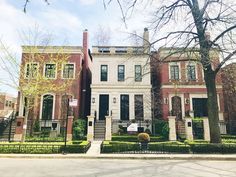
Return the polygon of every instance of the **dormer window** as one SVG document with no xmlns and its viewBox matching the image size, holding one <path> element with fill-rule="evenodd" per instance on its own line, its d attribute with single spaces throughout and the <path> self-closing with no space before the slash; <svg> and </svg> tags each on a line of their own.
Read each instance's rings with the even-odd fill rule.
<svg viewBox="0 0 236 177">
<path fill-rule="evenodd" d="M 127 48 L 125 47 L 116 47 L 115 52 L 116 53 L 127 53 Z"/>
<path fill-rule="evenodd" d="M 98 50 L 99 53 L 110 53 L 110 48 L 108 47 L 99 47 Z"/>
</svg>

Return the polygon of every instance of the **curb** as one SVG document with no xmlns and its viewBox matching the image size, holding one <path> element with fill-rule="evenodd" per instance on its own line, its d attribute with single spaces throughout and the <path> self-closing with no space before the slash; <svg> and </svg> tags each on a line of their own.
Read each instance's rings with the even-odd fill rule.
<svg viewBox="0 0 236 177">
<path fill-rule="evenodd" d="M 43 154 L 38 155 L 32 154 L 0 154 L 0 158 L 7 158 L 11 159 L 15 158 L 20 159 L 105 159 L 126 160 L 197 160 L 226 161 L 236 161 L 236 155 L 208 155 L 210 154 L 202 155 L 195 155 L 191 154 L 191 155 L 176 154 L 162 155 L 163 154 L 152 155 L 144 154 L 146 155 L 140 154 L 136 155 L 120 154 L 111 154 L 93 155 L 79 154 L 81 155 L 75 154 L 66 154 L 68 155 L 59 154 L 41 155 Z"/>
</svg>

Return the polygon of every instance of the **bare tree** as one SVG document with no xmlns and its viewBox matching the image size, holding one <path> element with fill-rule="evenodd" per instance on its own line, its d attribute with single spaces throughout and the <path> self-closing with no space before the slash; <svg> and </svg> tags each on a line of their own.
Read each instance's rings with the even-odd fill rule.
<svg viewBox="0 0 236 177">
<path fill-rule="evenodd" d="M 128 2 L 124 0 L 116 0 L 118 6 L 120 7 L 123 19 L 126 24 L 127 15 L 131 14 L 135 7 L 142 5 L 146 7 L 146 10 L 150 10 L 153 12 L 153 16 L 151 26 L 157 39 L 152 42 L 151 46 L 161 42 L 165 46 L 169 46 L 174 50 L 170 52 L 169 56 L 175 53 L 179 53 L 180 55 L 191 49 L 193 53 L 198 53 L 199 57 L 198 62 L 200 62 L 204 71 L 204 77 L 206 85 L 208 98 L 208 113 L 210 128 L 211 143 L 220 143 L 221 141 L 219 126 L 218 106 L 217 102 L 216 83 L 216 76 L 220 69 L 227 61 L 231 60 L 236 53 L 235 46 L 235 36 L 236 22 L 235 18 L 236 6 L 236 2 L 229 0 L 207 0 L 203 1 L 199 0 L 167 0 L 159 1 L 153 0 L 148 2 L 149 6 L 141 0 L 134 0 Z M 215 51 L 219 54 L 221 54 L 222 60 L 216 65 L 210 56 L 212 51 Z M 107 5 L 115 0 L 104 0 L 103 3 Z M 210 39 L 209 31 L 214 38 Z M 164 61 L 167 58 L 163 58 Z"/>
<path fill-rule="evenodd" d="M 104 26 L 99 25 L 93 37 L 95 44 L 95 45 L 100 46 L 109 45 L 111 37 L 111 32 L 109 28 L 105 28 Z"/>
</svg>

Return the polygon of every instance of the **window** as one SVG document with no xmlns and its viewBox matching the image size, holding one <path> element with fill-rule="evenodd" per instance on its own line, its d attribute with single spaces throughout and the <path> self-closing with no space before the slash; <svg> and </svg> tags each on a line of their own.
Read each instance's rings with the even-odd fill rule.
<svg viewBox="0 0 236 177">
<path fill-rule="evenodd" d="M 45 67 L 45 77 L 48 78 L 55 78 L 56 76 L 56 64 L 46 64 Z"/>
<path fill-rule="evenodd" d="M 116 47 L 115 52 L 116 53 L 127 53 L 127 48 L 125 47 Z"/>
<path fill-rule="evenodd" d="M 196 76 L 195 65 L 188 65 L 187 68 L 187 79 L 190 80 L 196 80 Z"/>
<path fill-rule="evenodd" d="M 179 66 L 177 65 L 171 65 L 170 68 L 171 80 L 179 80 Z"/>
<path fill-rule="evenodd" d="M 120 117 L 121 115 L 120 119 L 123 120 L 129 120 L 129 95 L 120 95 L 120 101 L 121 99 L 120 104 Z"/>
<path fill-rule="evenodd" d="M 135 106 L 135 119 L 138 120 L 143 120 L 144 116 L 143 109 L 143 95 L 136 95 L 134 96 Z"/>
<path fill-rule="evenodd" d="M 141 65 L 135 65 L 135 81 L 142 81 L 142 72 Z"/>
<path fill-rule="evenodd" d="M 25 77 L 28 78 L 35 78 L 37 76 L 38 64 L 36 63 L 27 63 L 26 66 L 26 70 Z"/>
<path fill-rule="evenodd" d="M 118 65 L 118 81 L 124 81 L 125 75 L 125 66 L 123 65 Z"/>
<path fill-rule="evenodd" d="M 107 80 L 108 66 L 106 65 L 101 65 L 101 81 L 107 81 Z"/>
<path fill-rule="evenodd" d="M 8 107 L 8 100 L 6 100 L 5 105 L 6 106 Z"/>
<path fill-rule="evenodd" d="M 53 106 L 53 95 L 50 95 L 48 94 L 43 96 L 42 112 L 42 120 L 52 120 Z"/>
<path fill-rule="evenodd" d="M 99 53 L 110 53 L 110 48 L 108 47 L 99 47 L 98 50 Z"/>
<path fill-rule="evenodd" d="M 63 78 L 68 79 L 74 78 L 74 64 L 65 64 L 63 68 Z"/>
</svg>

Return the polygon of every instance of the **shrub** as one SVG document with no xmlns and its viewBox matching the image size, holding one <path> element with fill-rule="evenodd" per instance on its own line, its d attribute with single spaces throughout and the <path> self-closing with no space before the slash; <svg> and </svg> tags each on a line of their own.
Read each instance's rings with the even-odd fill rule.
<svg viewBox="0 0 236 177">
<path fill-rule="evenodd" d="M 145 133 L 139 133 L 138 136 L 138 141 L 142 143 L 144 143 L 142 142 L 146 143 L 150 141 L 150 137 L 149 134 Z"/>
<path fill-rule="evenodd" d="M 151 135 L 151 130 L 147 128 L 146 130 L 145 128 L 145 133 L 146 133 L 150 135 Z"/>
<path fill-rule="evenodd" d="M 163 136 L 165 139 L 168 139 L 169 135 L 169 126 L 167 121 L 161 120 L 159 120 L 155 122 L 155 130 L 156 134 Z"/>
<path fill-rule="evenodd" d="M 137 142 L 138 140 L 136 135 L 120 135 L 122 136 L 117 135 L 113 135 L 112 137 L 112 141 L 120 141 L 133 142 Z M 153 142 L 159 142 L 167 140 L 163 137 L 161 136 L 150 136 L 150 141 Z"/>
<path fill-rule="evenodd" d="M 86 121 L 82 119 L 77 119 L 77 120 L 73 122 L 73 140 L 83 139 L 86 133 Z"/>
<path fill-rule="evenodd" d="M 34 122 L 33 129 L 34 132 L 40 132 L 40 124 L 38 119 L 37 118 Z"/>
<path fill-rule="evenodd" d="M 229 153 L 236 153 L 236 144 L 212 144 L 208 143 L 210 144 L 206 144 L 200 143 L 202 144 L 193 143 L 191 145 L 190 143 L 191 151 L 194 153 L 224 153 L 222 154 Z"/>
<path fill-rule="evenodd" d="M 190 146 L 180 142 L 160 142 L 156 143 L 149 143 L 149 150 L 151 151 L 155 151 L 176 153 L 189 153 L 190 151 Z"/>
<path fill-rule="evenodd" d="M 56 153 L 60 153 L 64 151 L 64 144 L 60 143 L 39 143 L 35 144 L 31 143 L 1 143 L 0 146 L 0 153 L 16 153 L 35 154 L 45 154 Z M 90 142 L 86 141 L 84 141 L 79 144 L 72 144 L 68 143 L 66 148 L 66 152 L 71 153 L 85 153 L 88 149 L 90 146 Z"/>
</svg>

